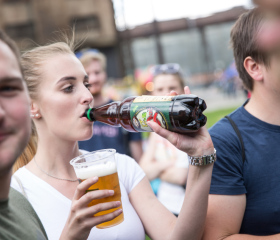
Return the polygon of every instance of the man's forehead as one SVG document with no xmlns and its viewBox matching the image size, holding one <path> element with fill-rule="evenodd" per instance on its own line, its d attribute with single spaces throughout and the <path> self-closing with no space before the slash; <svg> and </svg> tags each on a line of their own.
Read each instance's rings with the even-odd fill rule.
<svg viewBox="0 0 280 240">
<path fill-rule="evenodd" d="M 21 71 L 19 66 L 19 62 L 14 53 L 6 43 L 1 40 L 0 41 L 0 78 L 11 78 L 9 77 L 16 78 L 22 78 L 22 76 Z"/>
<path fill-rule="evenodd" d="M 12 59 L 16 60 L 16 56 L 15 55 L 8 45 L 0 39 L 0 56 L 3 60 L 3 58 L 9 59 L 7 58 L 14 58 Z"/>
</svg>

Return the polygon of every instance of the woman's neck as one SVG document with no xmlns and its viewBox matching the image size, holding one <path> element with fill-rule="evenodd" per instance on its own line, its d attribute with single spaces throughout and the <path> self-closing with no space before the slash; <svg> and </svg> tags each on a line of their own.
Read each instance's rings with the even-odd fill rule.
<svg viewBox="0 0 280 240">
<path fill-rule="evenodd" d="M 38 166 L 46 172 L 58 177 L 62 178 L 71 179 L 75 179 L 76 177 L 73 167 L 69 164 L 70 160 L 76 157 L 80 154 L 79 151 L 77 142 L 56 141 L 52 141 L 42 138 L 38 137 L 38 144 L 36 154 L 34 157 L 36 159 L 36 163 L 33 161 L 26 167 L 33 172 L 38 172 L 36 173 L 42 172 L 38 167 Z"/>
</svg>

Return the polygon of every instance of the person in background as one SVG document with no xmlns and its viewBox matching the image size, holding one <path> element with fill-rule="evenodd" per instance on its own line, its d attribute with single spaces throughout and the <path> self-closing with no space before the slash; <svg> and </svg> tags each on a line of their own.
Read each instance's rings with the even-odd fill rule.
<svg viewBox="0 0 280 240">
<path fill-rule="evenodd" d="M 186 191 L 186 196 L 178 219 L 160 203 L 154 194 L 145 173 L 133 159 L 123 154 L 116 154 L 117 166 L 121 192 L 124 221 L 120 224 L 111 228 L 103 229 L 98 229 L 94 226 L 112 219 L 121 214 L 121 210 L 116 210 L 111 213 L 100 216 L 94 216 L 101 211 L 121 206 L 119 201 L 102 203 L 88 207 L 92 199 L 104 198 L 115 193 L 110 189 L 106 190 L 85 191 L 99 180 L 95 177 L 91 178 L 79 183 L 73 167 L 69 164 L 70 160 L 80 155 L 83 151 L 79 149 L 78 142 L 92 137 L 92 123 L 84 117 L 84 113 L 91 103 L 93 98 L 89 90 L 89 78 L 81 63 L 76 57 L 70 46 L 62 41 L 45 46 L 40 46 L 25 52 L 22 56 L 23 71 L 31 97 L 31 107 L 30 112 L 34 125 L 33 134 L 30 140 L 35 139 L 36 146 L 32 152 L 29 147 L 19 159 L 17 167 L 23 166 L 15 172 L 11 185 L 20 192 L 24 192 L 40 218 L 50 239 L 100 239 L 145 240 L 145 233 L 152 239 L 170 240 L 201 239 L 207 210 L 208 196 L 213 166 L 215 161 L 215 151 L 210 135 L 205 127 L 200 128 L 195 134 L 178 134 L 162 128 L 156 123 L 148 122 L 149 126 L 157 133 L 168 140 L 178 148 L 191 156 Z M 207 156 L 205 161 L 199 161 L 202 156 Z M 185 94 L 190 93 L 189 88 L 185 87 Z M 174 91 L 169 94 L 177 95 Z"/>
<path fill-rule="evenodd" d="M 46 233 L 40 220 L 31 205 L 22 195 L 12 188 L 10 188 L 10 184 L 13 164 L 24 149 L 27 144 L 31 132 L 31 128 L 29 112 L 30 106 L 30 100 L 25 82 L 22 75 L 19 59 L 19 53 L 14 43 L 5 33 L 0 30 L 0 240 L 21 239 L 40 240 L 47 239 Z"/>
<path fill-rule="evenodd" d="M 231 41 L 235 60 L 239 75 L 244 85 L 251 93 L 251 98 L 246 101 L 243 106 L 228 115 L 235 124 L 240 134 L 236 132 L 228 119 L 224 118 L 214 125 L 209 131 L 217 151 L 218 162 L 214 167 L 210 191 L 208 211 L 203 240 L 231 239 L 268 239 L 280 239 L 279 199 L 280 195 L 279 175 L 280 169 L 279 149 L 280 135 L 280 114 L 279 110 L 280 100 L 280 76 L 279 72 L 280 56 L 278 52 L 265 52 L 259 48 L 256 37 L 259 30 L 270 21 L 266 14 L 257 7 L 241 15 L 231 30 Z"/>
<path fill-rule="evenodd" d="M 143 151 L 142 146 L 142 142 L 141 133 L 135 133 L 129 132 L 120 127 L 120 128 L 113 127 L 109 125 L 100 122 L 96 122 L 93 126 L 93 135 L 91 139 L 84 141 L 79 141 L 79 147 L 84 150 L 91 151 L 108 148 L 113 148 L 117 150 L 117 152 L 129 155 L 135 159 L 138 163 Z M 89 89 L 94 99 L 94 107 L 98 107 L 112 102 L 114 101 L 103 94 L 103 88 L 107 78 L 106 71 L 106 56 L 97 50 L 90 49 L 88 50 L 83 50 L 76 54 L 79 58 L 83 65 L 89 78 L 89 82 L 90 86 Z"/>
<path fill-rule="evenodd" d="M 151 182 L 153 189 L 161 203 L 170 211 L 177 216 L 181 209 L 184 200 L 188 169 L 188 162 L 185 160 L 189 157 L 185 152 L 181 151 L 176 148 L 168 141 L 155 133 L 151 133 L 148 140 L 147 147 L 139 163 L 148 178 Z M 152 71 L 153 77 L 153 90 L 152 95 L 157 96 L 163 96 L 171 91 L 175 91 L 179 94 L 184 94 L 184 83 L 179 64 L 173 63 L 158 65 L 153 67 Z"/>
</svg>

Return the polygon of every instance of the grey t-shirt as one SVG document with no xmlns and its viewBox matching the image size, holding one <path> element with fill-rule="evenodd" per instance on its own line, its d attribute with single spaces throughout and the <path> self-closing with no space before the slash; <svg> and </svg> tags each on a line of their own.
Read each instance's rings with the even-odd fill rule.
<svg viewBox="0 0 280 240">
<path fill-rule="evenodd" d="M 9 198 L 5 200 L 0 200 L 0 240 L 20 240 L 18 239 L 26 240 L 44 240 L 48 239 L 46 233 L 40 220 L 32 207 L 26 198 L 21 194 L 17 191 L 12 188 L 10 188 Z"/>
</svg>

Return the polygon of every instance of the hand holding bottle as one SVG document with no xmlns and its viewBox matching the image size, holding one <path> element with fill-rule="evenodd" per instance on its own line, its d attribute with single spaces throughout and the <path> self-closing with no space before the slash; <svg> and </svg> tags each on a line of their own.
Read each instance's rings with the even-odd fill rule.
<svg viewBox="0 0 280 240">
<path fill-rule="evenodd" d="M 171 132 L 161 127 L 156 123 L 152 121 L 149 121 L 148 124 L 156 133 L 165 138 L 169 141 L 177 148 L 187 153 L 188 155 L 193 156 L 198 156 L 209 155 L 213 153 L 214 152 L 214 148 L 212 140 L 208 131 L 205 127 L 200 128 L 197 132 L 193 132 L 182 134 Z M 189 87 L 185 87 L 184 90 L 185 94 L 191 94 Z M 172 91 L 169 95 L 173 96 L 177 95 L 176 92 Z"/>
</svg>

